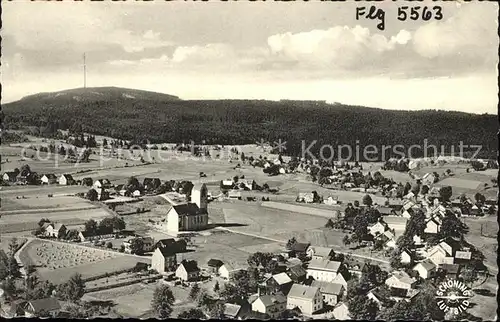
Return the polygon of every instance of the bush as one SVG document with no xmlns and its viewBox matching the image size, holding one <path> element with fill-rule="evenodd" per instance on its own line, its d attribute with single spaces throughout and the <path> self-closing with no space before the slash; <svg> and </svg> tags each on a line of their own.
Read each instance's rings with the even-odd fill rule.
<svg viewBox="0 0 500 322">
<path fill-rule="evenodd" d="M 112 242 L 108 242 L 106 245 L 107 248 L 112 249 L 113 247 L 113 246 Z"/>
<path fill-rule="evenodd" d="M 125 253 L 125 246 L 124 245 L 120 245 L 119 252 L 123 253 L 124 251 Z"/>
</svg>

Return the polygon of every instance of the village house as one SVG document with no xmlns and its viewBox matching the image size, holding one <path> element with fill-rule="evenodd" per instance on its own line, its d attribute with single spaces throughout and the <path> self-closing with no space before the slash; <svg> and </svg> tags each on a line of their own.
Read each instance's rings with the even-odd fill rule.
<svg viewBox="0 0 500 322">
<path fill-rule="evenodd" d="M 229 303 L 224 303 L 224 316 L 226 319 L 235 320 L 241 320 L 243 315 L 242 308 L 240 305 Z"/>
<path fill-rule="evenodd" d="M 409 302 L 419 293 L 419 290 L 413 289 L 393 288 L 389 289 L 388 299 L 398 302 L 403 300 Z M 367 297 L 372 300 L 381 308 L 385 299 L 384 295 L 381 294 L 379 286 L 376 288 L 371 290 L 367 293 Z"/>
<path fill-rule="evenodd" d="M 208 226 L 208 214 L 201 211 L 199 207 L 194 203 L 188 203 L 186 204 L 173 205 L 167 214 L 167 229 L 171 232 L 176 233 L 180 231 L 194 231 L 204 229 Z"/>
<path fill-rule="evenodd" d="M 380 221 L 376 223 L 368 226 L 369 234 L 370 234 L 375 237 L 376 236 L 385 232 L 386 228 L 386 226 L 382 223 Z"/>
<path fill-rule="evenodd" d="M 360 261 L 355 259 L 345 259 L 344 262 L 345 267 L 348 269 L 349 273 L 354 274 L 360 277 L 362 274 L 363 268 L 364 270 L 365 263 L 364 261 Z"/>
<path fill-rule="evenodd" d="M 391 232 L 387 230 L 383 233 L 378 235 L 377 234 L 375 238 L 376 240 L 380 240 L 383 242 L 384 248 L 396 248 L 396 242 L 395 237 L 392 232 Z"/>
<path fill-rule="evenodd" d="M 223 265 L 219 267 L 218 272 L 221 277 L 227 280 L 231 280 L 234 278 L 235 274 L 241 271 L 243 269 L 240 267 L 236 267 L 229 263 L 223 263 Z"/>
<path fill-rule="evenodd" d="M 425 185 L 430 186 L 434 184 L 436 176 L 432 173 L 426 173 L 421 179 L 422 184 Z"/>
<path fill-rule="evenodd" d="M 311 192 L 307 192 L 309 193 L 299 193 L 298 197 L 296 198 L 296 202 L 309 203 L 313 203 L 314 201 L 314 194 Z"/>
<path fill-rule="evenodd" d="M 65 225 L 60 223 L 50 223 L 44 228 L 45 234 L 47 237 L 60 238 L 65 236 L 67 231 L 67 229 Z"/>
<path fill-rule="evenodd" d="M 73 179 L 72 175 L 68 174 L 64 174 L 59 177 L 58 182 L 61 185 L 71 185 L 75 184 L 75 180 Z"/>
<path fill-rule="evenodd" d="M 234 184 L 233 180 L 229 179 L 225 179 L 227 180 L 221 180 L 220 185 L 220 187 L 223 192 L 229 190 L 233 189 L 234 185 Z"/>
<path fill-rule="evenodd" d="M 174 250 L 168 247 L 157 247 L 153 253 L 151 260 L 151 268 L 155 270 L 159 273 L 162 274 L 166 272 L 173 271 L 177 265 L 176 254 Z"/>
<path fill-rule="evenodd" d="M 397 288 L 408 289 L 413 288 L 417 280 L 409 276 L 406 272 L 402 271 L 395 271 L 386 279 L 385 284 L 388 286 L 393 288 Z"/>
<path fill-rule="evenodd" d="M 240 179 L 239 182 L 239 187 L 244 189 L 245 190 L 255 190 L 257 185 L 256 186 L 256 182 L 254 179 L 250 179 L 246 178 L 247 179 Z"/>
<path fill-rule="evenodd" d="M 111 186 L 111 182 L 107 179 L 97 179 L 93 184 L 93 186 L 95 189 L 100 188 L 109 188 Z"/>
<path fill-rule="evenodd" d="M 314 280 L 311 285 L 311 286 L 319 288 L 323 298 L 324 303 L 331 306 L 335 306 L 345 291 L 345 286 L 340 284 L 318 281 Z"/>
<path fill-rule="evenodd" d="M 296 243 L 292 245 L 292 247 L 291 251 L 294 256 L 298 258 L 305 257 L 307 256 L 307 253 L 310 246 L 310 243 L 302 243 L 296 242 Z"/>
<path fill-rule="evenodd" d="M 283 272 L 278 274 L 273 275 L 265 281 L 266 289 L 271 293 L 277 293 L 279 292 L 285 294 L 283 295 L 287 295 L 289 290 L 291 287 L 293 283 L 292 279 L 285 273 Z"/>
<path fill-rule="evenodd" d="M 54 184 L 58 182 L 57 176 L 56 175 L 51 173 L 52 174 L 44 174 L 40 179 L 42 184 Z"/>
<path fill-rule="evenodd" d="M 409 208 L 411 209 L 404 210 L 402 214 L 402 217 L 409 219 L 410 218 L 414 215 L 414 211 L 413 209 L 415 208 Z"/>
<path fill-rule="evenodd" d="M 443 264 L 439 266 L 438 271 L 438 275 L 440 274 L 444 274 L 445 276 L 449 278 L 454 279 L 458 278 L 461 269 L 461 265 L 457 264 Z"/>
<path fill-rule="evenodd" d="M 341 204 L 341 202 L 338 198 L 338 196 L 329 196 L 328 198 L 324 199 L 323 203 L 327 205 L 334 206 L 332 205 L 337 205 Z"/>
<path fill-rule="evenodd" d="M 334 254 L 334 253 L 333 249 L 326 247 L 316 246 L 312 246 L 308 248 L 307 252 L 307 256 L 312 259 L 319 259 L 317 260 L 326 259 L 331 259 L 331 258 Z"/>
<path fill-rule="evenodd" d="M 379 206 L 377 209 L 382 216 L 395 215 L 396 215 L 396 211 L 393 208 L 385 206 Z"/>
<path fill-rule="evenodd" d="M 421 278 L 426 279 L 427 279 L 433 276 L 433 275 L 436 271 L 437 267 L 430 259 L 427 259 L 423 261 L 418 263 L 413 267 L 413 271 L 417 272 Z"/>
<path fill-rule="evenodd" d="M 228 191 L 228 198 L 234 200 L 242 200 L 242 196 L 240 191 L 238 190 L 232 190 Z"/>
<path fill-rule="evenodd" d="M 439 265 L 447 263 L 449 264 L 453 264 L 454 260 L 454 258 L 448 254 L 446 250 L 441 247 L 443 246 L 439 245 L 436 245 L 429 250 L 428 249 L 427 255 L 426 257 L 431 260 L 434 264 L 439 266 Z"/>
<path fill-rule="evenodd" d="M 199 278 L 200 270 L 198 267 L 197 262 L 193 260 L 183 260 L 177 268 L 175 272 L 175 276 L 180 279 L 184 281 L 193 281 L 198 279 Z"/>
<path fill-rule="evenodd" d="M 333 315 L 336 320 L 349 320 L 351 319 L 348 307 L 344 302 L 342 302 L 335 306 L 333 310 Z"/>
<path fill-rule="evenodd" d="M 312 277 L 316 280 L 320 281 L 331 282 L 334 280 L 338 273 L 341 263 L 336 261 L 332 261 L 327 259 L 317 260 L 319 259 L 314 259 L 310 261 L 307 270 L 307 277 Z"/>
<path fill-rule="evenodd" d="M 293 284 L 287 296 L 287 309 L 291 310 L 297 308 L 306 316 L 310 316 L 323 308 L 323 298 L 319 288 L 316 287 L 297 284 Z"/>
<path fill-rule="evenodd" d="M 288 268 L 287 273 L 290 278 L 296 283 L 302 283 L 306 280 L 307 276 L 307 271 L 299 264 L 300 265 L 295 265 Z"/>
<path fill-rule="evenodd" d="M 287 298 L 283 294 L 279 294 L 269 295 L 270 294 L 262 295 L 260 294 L 260 290 L 258 288 L 258 293 L 256 298 L 252 300 L 251 305 L 253 311 L 269 315 L 272 318 L 278 318 L 286 309 L 287 302 Z"/>
<path fill-rule="evenodd" d="M 50 297 L 46 298 L 22 302 L 19 306 L 24 313 L 24 316 L 28 318 L 39 317 L 50 317 L 55 318 L 61 310 L 61 306 L 59 302 L 56 298 Z"/>
<path fill-rule="evenodd" d="M 209 273 L 214 274 L 218 274 L 220 267 L 222 267 L 224 263 L 221 260 L 217 259 L 210 259 L 207 263 L 208 271 Z"/>
<path fill-rule="evenodd" d="M 123 246 L 125 247 L 125 252 L 127 253 L 131 253 L 131 244 L 135 241 L 133 240 L 138 239 L 142 240 L 143 246 L 143 252 L 147 253 L 153 251 L 155 247 L 155 243 L 153 238 L 151 237 L 130 237 L 123 242 Z"/>
<path fill-rule="evenodd" d="M 155 247 L 166 247 L 172 249 L 174 252 L 179 253 L 185 252 L 187 248 L 187 242 L 183 239 L 176 240 L 173 238 L 170 238 L 166 239 L 162 239 L 157 241 Z"/>
<path fill-rule="evenodd" d="M 382 219 L 387 225 L 388 229 L 396 231 L 400 231 L 402 232 L 405 230 L 408 219 L 400 216 L 386 216 Z"/>
<path fill-rule="evenodd" d="M 413 254 L 409 250 L 405 249 L 403 249 L 400 256 L 401 258 L 401 263 L 404 264 L 410 264 L 412 262 Z"/>
<path fill-rule="evenodd" d="M 16 182 L 18 173 L 16 172 L 5 172 L 2 177 L 3 181 L 6 182 Z"/>
</svg>

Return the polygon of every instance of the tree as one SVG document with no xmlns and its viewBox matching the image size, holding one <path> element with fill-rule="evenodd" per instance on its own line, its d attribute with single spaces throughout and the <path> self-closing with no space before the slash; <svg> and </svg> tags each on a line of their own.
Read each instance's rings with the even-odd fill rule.
<svg viewBox="0 0 500 322">
<path fill-rule="evenodd" d="M 110 249 L 114 248 L 113 247 L 113 245 L 111 241 L 109 241 L 108 243 L 107 241 L 106 247 Z"/>
<path fill-rule="evenodd" d="M 424 195 L 428 194 L 429 190 L 429 186 L 425 185 L 422 185 L 420 191 L 422 195 Z"/>
<path fill-rule="evenodd" d="M 476 266 L 468 265 L 461 270 L 460 273 L 459 278 L 465 283 L 470 286 L 477 280 L 478 280 L 479 277 Z"/>
<path fill-rule="evenodd" d="M 70 301 L 76 303 L 81 299 L 85 292 L 85 283 L 82 277 L 79 273 L 75 273 L 66 283 L 60 284 L 57 288 L 57 293 L 59 297 L 63 300 Z"/>
<path fill-rule="evenodd" d="M 443 186 L 445 187 L 441 187 L 441 188 L 439 191 L 440 196 L 443 201 L 449 201 L 452 195 L 452 187 L 450 186 Z"/>
<path fill-rule="evenodd" d="M 380 320 L 391 321 L 404 320 L 408 320 L 408 311 L 412 310 L 410 309 L 411 304 L 405 301 L 399 301 L 394 304 L 394 305 L 386 307 L 380 312 L 377 318 Z"/>
<path fill-rule="evenodd" d="M 363 204 L 367 206 L 371 206 L 373 203 L 372 198 L 368 194 L 364 196 L 362 200 Z"/>
<path fill-rule="evenodd" d="M 198 284 L 197 283 L 192 286 L 192 287 L 189 294 L 189 298 L 193 301 L 197 298 L 200 292 L 200 288 Z"/>
<path fill-rule="evenodd" d="M 475 197 L 476 202 L 480 204 L 484 204 L 486 201 L 486 197 L 480 193 L 478 192 L 477 192 L 474 197 Z"/>
<path fill-rule="evenodd" d="M 144 252 L 144 241 L 140 238 L 135 238 L 130 242 L 130 246 L 131 254 L 133 254 L 142 255 Z"/>
<path fill-rule="evenodd" d="M 355 320 L 375 320 L 377 316 L 379 309 L 377 303 L 370 299 L 365 295 L 358 295 L 348 301 L 348 306 L 351 317 Z"/>
<path fill-rule="evenodd" d="M 86 199 L 87 199 L 91 201 L 97 201 L 98 199 L 98 194 L 96 190 L 92 188 L 93 189 L 89 189 L 86 195 Z"/>
<path fill-rule="evenodd" d="M 439 234 L 440 238 L 454 237 L 463 240 L 464 235 L 468 234 L 469 229 L 467 225 L 457 218 L 455 214 L 448 210 L 442 221 L 441 228 Z"/>
<path fill-rule="evenodd" d="M 370 264 L 366 264 L 363 268 L 362 276 L 361 281 L 364 282 L 368 283 L 370 289 L 379 286 L 383 284 L 388 277 L 388 272 L 383 270 L 377 265 Z"/>
<path fill-rule="evenodd" d="M 269 260 L 265 266 L 265 269 L 266 273 L 274 274 L 279 266 L 277 261 L 275 260 Z"/>
<path fill-rule="evenodd" d="M 333 221 L 330 217 L 325 225 L 326 228 L 330 228 L 331 229 L 335 227 L 333 226 L 335 226 Z"/>
<path fill-rule="evenodd" d="M 295 245 L 297 242 L 296 238 L 294 237 L 293 237 L 287 241 L 286 248 L 289 250 L 293 249 Z"/>
<path fill-rule="evenodd" d="M 203 311 L 197 308 L 192 308 L 188 310 L 181 312 L 178 316 L 179 319 L 185 319 L 196 320 L 205 319 L 207 318 Z"/>
<path fill-rule="evenodd" d="M 109 234 L 113 232 L 114 226 L 114 221 L 115 223 L 114 217 L 105 217 L 107 218 L 103 218 L 99 223 L 98 228 L 99 233 L 104 234 Z"/>
<path fill-rule="evenodd" d="M 362 214 L 359 214 L 354 218 L 353 223 L 353 234 L 351 240 L 353 239 L 357 241 L 358 245 L 366 236 L 368 232 L 368 221 L 366 216 Z"/>
<path fill-rule="evenodd" d="M 44 227 L 42 226 L 46 223 L 50 223 L 50 220 L 46 218 L 42 218 L 38 223 L 39 228 L 40 227 Z"/>
<path fill-rule="evenodd" d="M 10 256 L 8 261 L 7 270 L 9 276 L 15 278 L 20 277 L 21 274 L 20 273 L 19 265 L 17 261 L 14 256 Z"/>
<path fill-rule="evenodd" d="M 86 232 L 92 235 L 96 235 L 98 231 L 98 224 L 95 220 L 91 219 L 85 222 L 85 232 Z"/>
<path fill-rule="evenodd" d="M 116 230 L 120 231 L 126 228 L 126 224 L 122 217 L 116 216 L 114 216 L 113 219 L 113 229 Z"/>
<path fill-rule="evenodd" d="M 220 290 L 220 286 L 218 281 L 216 281 L 215 286 L 214 284 L 213 291 L 217 294 Z"/>
<path fill-rule="evenodd" d="M 351 242 L 349 237 L 350 236 L 346 235 L 344 236 L 342 241 L 345 246 L 351 245 L 350 244 Z"/>
<path fill-rule="evenodd" d="M 156 314 L 157 317 L 161 319 L 165 319 L 169 318 L 172 312 L 172 307 L 175 301 L 174 295 L 170 289 L 167 285 L 161 285 L 157 286 L 154 292 L 153 297 L 151 304 L 152 311 Z"/>
<path fill-rule="evenodd" d="M 214 319 L 219 320 L 224 319 L 225 315 L 224 314 L 224 304 L 219 301 L 215 303 L 214 304 L 211 308 L 209 314 L 211 319 Z"/>
</svg>

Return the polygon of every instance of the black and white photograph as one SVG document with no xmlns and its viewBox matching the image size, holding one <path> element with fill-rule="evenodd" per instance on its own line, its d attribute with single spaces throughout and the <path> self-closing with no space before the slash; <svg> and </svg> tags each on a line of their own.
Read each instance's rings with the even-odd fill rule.
<svg viewBox="0 0 500 322">
<path fill-rule="evenodd" d="M 254 320 L 497 321 L 499 132 L 498 31 L 499 4 L 495 1 L 219 0 L 94 1 L 86 0 L 14 0 L 1 2 L 0 289 L 0 314 L 2 318 Z"/>
</svg>

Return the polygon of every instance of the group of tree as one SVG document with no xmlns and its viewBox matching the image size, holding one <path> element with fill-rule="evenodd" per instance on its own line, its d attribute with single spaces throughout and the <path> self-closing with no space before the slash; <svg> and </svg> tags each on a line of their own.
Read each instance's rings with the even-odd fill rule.
<svg viewBox="0 0 500 322">
<path fill-rule="evenodd" d="M 12 238 L 9 242 L 8 248 L 8 252 L 6 253 L 2 250 L 0 250 L 0 280 L 8 280 L 12 281 L 12 280 L 20 276 L 20 272 L 19 265 L 17 261 L 14 256 L 19 247 L 18 243 L 16 238 Z"/>
<path fill-rule="evenodd" d="M 303 144 L 318 140 L 308 151 L 317 156 L 324 144 L 331 144 L 330 138 L 334 137 L 338 145 L 346 144 L 356 146 L 356 141 L 363 137 L 363 146 L 395 146 L 405 141 L 405 148 L 421 143 L 424 138 L 432 138 L 428 144 L 449 146 L 458 140 L 469 140 L 483 146 L 480 158 L 496 157 L 497 142 L 493 139 L 498 129 L 498 122 L 493 115 L 476 115 L 470 119 L 444 111 L 392 111 L 342 105 L 334 105 L 315 102 L 244 100 L 187 100 L 127 98 L 106 94 L 78 102 L 63 100 L 59 97 L 30 97 L 1 106 L 5 117 L 4 123 L 7 128 L 18 129 L 28 126 L 49 127 L 54 134 L 59 129 L 69 129 L 73 133 L 90 133 L 132 141 L 146 139 L 154 144 L 164 142 L 181 142 L 188 139 L 199 140 L 204 139 L 207 144 L 253 144 L 261 138 L 271 142 L 286 138 L 287 148 L 284 154 L 295 156 L 301 155 L 304 149 Z M 399 151 L 389 150 L 385 157 L 396 157 Z M 419 124 L 414 130 L 408 131 L 407 124 Z M 424 156 L 424 151 L 418 150 L 411 157 Z M 384 130 L 373 130 L 373 124 L 380 125 Z"/>
<path fill-rule="evenodd" d="M 102 219 L 99 223 L 95 220 L 91 219 L 85 222 L 85 226 L 84 231 L 92 236 L 99 235 L 110 234 L 115 231 L 119 231 L 125 229 L 126 225 L 125 221 L 121 217 L 117 216 L 113 216 L 111 217 L 107 217 Z"/>
</svg>

